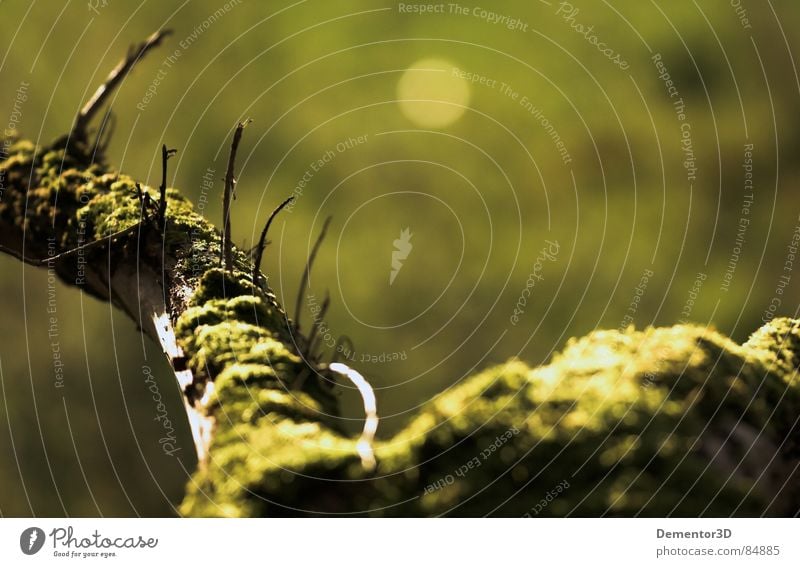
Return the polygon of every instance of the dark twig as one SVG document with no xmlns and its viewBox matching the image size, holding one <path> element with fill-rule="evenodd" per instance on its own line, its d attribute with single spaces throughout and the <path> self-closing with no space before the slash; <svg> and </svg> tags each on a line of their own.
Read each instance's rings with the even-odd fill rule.
<svg viewBox="0 0 800 567">
<path fill-rule="evenodd" d="M 307 261 L 301 280 L 296 302 L 294 323 L 296 329 L 300 329 L 300 314 L 303 295 L 308 283 L 309 275 L 319 248 L 324 239 L 332 218 L 330 216 L 326 218 L 321 231 L 312 249 Z"/>
<path fill-rule="evenodd" d="M 341 335 L 337 340 L 330 358 L 330 363 L 334 363 L 338 361 L 338 355 L 342 353 L 344 349 L 347 349 L 347 352 L 354 352 L 355 349 L 353 341 L 346 335 Z M 345 356 L 346 360 L 348 358 L 346 354 Z"/>
<path fill-rule="evenodd" d="M 76 120 L 75 131 L 78 136 L 85 138 L 87 127 L 89 123 L 108 97 L 116 88 L 138 61 L 151 49 L 159 45 L 164 38 L 171 34 L 171 30 L 161 30 L 154 33 L 141 43 L 130 48 L 128 54 L 111 72 L 104 83 L 99 87 L 92 97 L 80 111 Z"/>
<path fill-rule="evenodd" d="M 132 234 L 140 228 L 141 222 L 101 238 L 76 247 L 67 251 L 49 257 L 38 261 L 38 265 L 45 265 L 51 262 L 62 259 L 80 252 L 99 247 L 104 244 L 107 244 L 118 238 Z"/>
<path fill-rule="evenodd" d="M 142 190 L 141 185 L 137 182 L 133 191 L 132 199 L 136 199 L 139 201 L 141 213 L 141 219 L 149 219 L 148 209 L 155 212 L 157 215 L 158 211 L 158 205 L 150 195 Z"/>
<path fill-rule="evenodd" d="M 253 274 L 252 278 L 254 285 L 258 286 L 259 280 L 260 268 L 264 251 L 267 243 L 267 235 L 270 227 L 274 219 L 278 214 L 283 209 L 294 200 L 295 196 L 290 196 L 285 200 L 276 208 L 271 213 L 261 233 L 257 247 L 255 249 L 255 259 L 253 269 Z"/>
<path fill-rule="evenodd" d="M 224 263 L 225 271 L 232 271 L 232 248 L 231 233 L 230 212 L 231 202 L 235 195 L 235 186 L 236 182 L 235 173 L 235 159 L 244 128 L 253 120 L 247 119 L 246 121 L 238 123 L 233 136 L 227 169 L 225 179 L 225 183 L 223 197 L 223 243 L 221 253 L 221 261 Z"/>
<path fill-rule="evenodd" d="M 321 305 L 320 310 L 316 317 L 313 318 L 312 326 L 307 339 L 307 343 L 305 357 L 306 360 L 311 360 L 311 355 L 314 350 L 316 336 L 320 326 L 324 320 L 330 305 L 330 297 L 328 291 L 326 291 L 326 295 Z"/>
<path fill-rule="evenodd" d="M 116 127 L 116 117 L 112 112 L 111 107 L 109 107 L 104 115 L 103 119 L 95 137 L 95 141 L 93 146 L 95 155 L 104 156 L 112 138 Z"/>
<path fill-rule="evenodd" d="M 326 289 L 326 296 L 322 303 L 319 311 L 313 319 L 311 330 L 306 340 L 306 350 L 302 357 L 306 365 L 292 385 L 292 389 L 301 390 L 312 369 L 312 364 L 317 361 L 312 358 L 316 341 L 316 336 L 320 326 L 326 316 L 330 303 L 330 296 Z"/>
<path fill-rule="evenodd" d="M 166 197 L 167 183 L 167 165 L 168 159 L 172 157 L 177 153 L 177 149 L 167 149 L 166 145 L 162 145 L 162 182 L 159 188 L 160 192 L 160 196 L 157 220 L 158 218 L 158 225 L 163 235 L 166 228 L 166 219 L 167 201 Z"/>
</svg>

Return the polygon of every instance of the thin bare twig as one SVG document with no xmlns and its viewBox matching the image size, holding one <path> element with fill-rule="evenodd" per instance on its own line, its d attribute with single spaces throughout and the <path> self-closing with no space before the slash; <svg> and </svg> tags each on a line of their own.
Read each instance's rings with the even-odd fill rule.
<svg viewBox="0 0 800 567">
<path fill-rule="evenodd" d="M 91 98 L 80 111 L 76 119 L 75 130 L 78 136 L 85 137 L 89 123 L 105 101 L 139 60 L 144 57 L 149 50 L 159 45 L 164 38 L 171 34 L 171 30 L 161 30 L 154 33 L 141 43 L 130 48 L 128 54 L 111 72 L 104 83 L 100 86 Z"/>
<path fill-rule="evenodd" d="M 95 141 L 93 145 L 93 156 L 104 156 L 112 138 L 116 127 L 116 117 L 113 113 L 111 107 L 109 107 L 106 112 L 96 134 Z"/>
<path fill-rule="evenodd" d="M 334 363 L 338 361 L 338 355 L 342 353 L 343 349 L 347 348 L 348 352 L 354 352 L 355 349 L 353 341 L 346 335 L 341 335 L 337 340 L 334 347 L 333 351 L 331 355 L 330 363 Z M 348 358 L 346 354 L 345 356 L 346 360 Z"/>
<path fill-rule="evenodd" d="M 248 119 L 243 122 L 239 122 L 234 132 L 225 179 L 225 183 L 223 197 L 223 240 L 221 254 L 221 261 L 224 263 L 225 271 L 232 271 L 232 249 L 230 215 L 231 202 L 235 195 L 235 186 L 236 182 L 235 173 L 235 159 L 239 144 L 241 140 L 243 130 L 252 120 Z"/>
<path fill-rule="evenodd" d="M 327 290 L 319 312 L 313 321 L 312 326 L 307 339 L 307 343 L 305 357 L 306 360 L 310 361 L 314 346 L 317 333 L 321 324 L 324 320 L 330 305 L 330 296 Z"/>
<path fill-rule="evenodd" d="M 261 233 L 258 244 L 255 250 L 256 254 L 253 270 L 253 276 L 252 278 L 254 285 L 258 286 L 260 269 L 264 250 L 266 246 L 268 231 L 275 217 L 290 203 L 294 200 L 295 196 L 290 196 L 285 200 L 276 208 L 271 213 Z"/>
<path fill-rule="evenodd" d="M 150 220 L 149 212 L 154 210 L 157 215 L 158 209 L 158 205 L 150 195 L 142 190 L 140 183 L 137 182 L 131 196 L 132 199 L 138 199 L 140 206 L 140 220 Z"/>
<path fill-rule="evenodd" d="M 312 249 L 307 261 L 301 280 L 296 302 L 294 323 L 296 329 L 300 329 L 300 313 L 304 291 L 308 284 L 308 281 L 312 266 L 320 246 L 324 239 L 332 218 L 330 216 L 326 218 L 321 231 Z"/>
<path fill-rule="evenodd" d="M 92 241 L 69 250 L 38 261 L 38 265 L 45 265 L 72 255 L 79 252 L 89 250 L 111 242 L 116 239 L 127 235 L 132 234 L 140 228 L 142 222 L 138 222 L 130 227 L 123 229 L 104 237 Z"/>
<path fill-rule="evenodd" d="M 177 153 L 177 149 L 167 149 L 166 145 L 162 145 L 162 182 L 159 188 L 160 192 L 160 197 L 158 211 L 158 224 L 163 236 L 163 234 L 166 228 L 166 217 L 167 201 L 166 197 L 167 181 L 167 165 L 168 159 L 172 157 Z"/>
</svg>

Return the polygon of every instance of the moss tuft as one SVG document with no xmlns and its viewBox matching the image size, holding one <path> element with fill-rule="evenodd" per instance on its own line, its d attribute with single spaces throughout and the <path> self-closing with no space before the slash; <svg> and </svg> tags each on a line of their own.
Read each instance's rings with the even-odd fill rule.
<svg viewBox="0 0 800 567">
<path fill-rule="evenodd" d="M 376 515 L 629 515 L 666 516 L 783 514 L 796 509 L 800 500 L 796 483 L 789 483 L 798 457 L 788 450 L 773 460 L 779 446 L 797 445 L 795 422 L 800 412 L 800 389 L 796 375 L 797 348 L 796 321 L 774 320 L 742 347 L 706 327 L 687 326 L 626 332 L 600 331 L 571 342 L 548 366 L 533 369 L 515 360 L 472 377 L 428 403 L 404 431 L 375 447 L 379 465 L 374 477 L 360 468 L 351 440 L 325 431 L 323 424 L 308 426 L 303 416 L 277 417 L 270 405 L 256 397 L 237 397 L 244 420 L 226 412 L 236 436 L 218 437 L 212 449 L 214 465 L 196 474 L 197 485 L 212 494 L 213 502 L 191 487 L 181 510 L 192 515 L 273 515 L 327 513 L 358 513 Z M 240 485 L 226 481 L 231 477 L 248 479 Z"/>
</svg>

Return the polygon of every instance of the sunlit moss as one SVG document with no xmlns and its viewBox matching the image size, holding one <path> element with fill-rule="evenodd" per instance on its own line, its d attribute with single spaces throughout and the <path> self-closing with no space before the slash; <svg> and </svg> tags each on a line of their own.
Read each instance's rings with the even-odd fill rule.
<svg viewBox="0 0 800 567">
<path fill-rule="evenodd" d="M 567 479 L 570 486 L 537 515 L 679 515 L 780 514 L 797 506 L 797 489 L 792 485 L 773 501 L 791 469 L 791 453 L 781 453 L 783 468 L 767 467 L 774 454 L 762 454 L 764 447 L 777 447 L 786 439 L 797 439 L 793 424 L 800 412 L 800 396 L 796 375 L 796 322 L 778 319 L 759 331 L 744 347 L 706 328 L 688 326 L 623 332 L 596 332 L 571 343 L 547 366 L 533 370 L 517 360 L 477 375 L 427 404 L 405 430 L 376 448 L 379 465 L 374 477 L 360 468 L 347 439 L 302 430 L 302 419 L 287 423 L 266 418 L 268 423 L 250 420 L 232 448 L 214 448 L 215 466 L 197 473 L 204 491 L 214 486 L 213 503 L 191 488 L 182 509 L 186 514 L 267 514 L 357 512 L 379 515 L 484 515 L 528 515 L 552 487 Z M 517 431 L 501 451 L 487 450 L 512 428 Z M 749 445 L 740 441 L 752 432 L 763 434 L 766 445 Z M 241 486 L 221 479 L 226 473 L 255 480 Z M 781 482 L 758 482 L 763 477 L 783 474 Z M 294 477 L 290 483 L 283 481 L 287 469 Z M 250 417 L 256 402 L 249 400 L 247 407 Z M 297 435 L 295 448 L 286 436 Z M 244 440 L 253 451 L 240 450 Z M 244 472 L 251 464 L 259 473 Z M 325 497 L 326 491 L 338 494 L 338 498 Z M 304 444 L 310 433 L 316 443 Z M 345 484 L 323 479 L 351 480 Z"/>
</svg>

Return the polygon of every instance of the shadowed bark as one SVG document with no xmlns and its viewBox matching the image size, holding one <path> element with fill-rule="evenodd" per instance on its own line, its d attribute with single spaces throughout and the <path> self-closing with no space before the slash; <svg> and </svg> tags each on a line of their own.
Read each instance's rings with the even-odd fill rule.
<svg viewBox="0 0 800 567">
<path fill-rule="evenodd" d="M 52 266 L 62 280 L 120 308 L 140 325 L 143 333 L 162 344 L 182 388 L 201 459 L 180 509 L 186 515 L 242 516 L 316 514 L 449 515 L 793 515 L 799 511 L 800 333 L 797 320 L 775 319 L 741 346 L 709 329 L 687 325 L 640 331 L 598 331 L 571 343 L 545 367 L 532 368 L 517 359 L 472 376 L 426 404 L 399 434 L 375 444 L 376 469 L 364 468 L 355 440 L 337 428 L 335 395 L 337 375 L 319 361 L 303 359 L 308 348 L 261 276 L 257 282 L 247 255 L 233 247 L 229 272 L 220 266 L 222 236 L 176 189 L 166 189 L 166 227 L 157 226 L 159 191 L 116 171 L 101 159 L 92 163 L 86 142 L 65 137 L 42 149 L 20 139 L 1 139 L 7 157 L 0 165 L 0 247 L 26 263 Z"/>
</svg>

